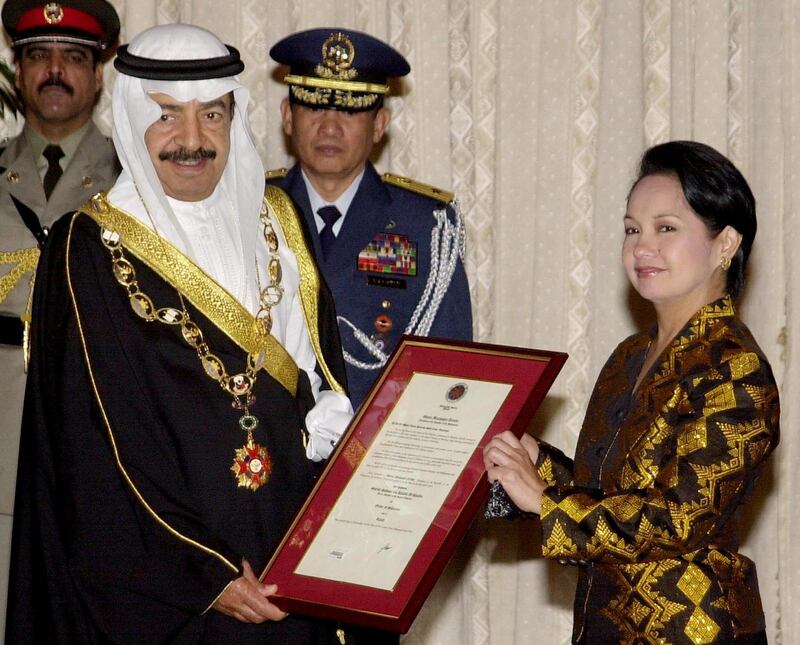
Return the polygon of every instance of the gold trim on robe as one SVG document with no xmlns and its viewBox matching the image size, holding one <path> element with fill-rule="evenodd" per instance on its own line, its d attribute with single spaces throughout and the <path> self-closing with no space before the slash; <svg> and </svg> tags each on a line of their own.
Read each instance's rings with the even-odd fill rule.
<svg viewBox="0 0 800 645">
<path fill-rule="evenodd" d="M 158 514 L 146 500 L 133 482 L 121 460 L 112 427 L 108 417 L 95 379 L 86 339 L 84 335 L 82 320 L 73 286 L 70 265 L 70 250 L 72 239 L 72 230 L 76 219 L 74 215 L 70 223 L 70 231 L 67 239 L 66 252 L 66 277 L 73 309 L 76 317 L 77 326 L 93 392 L 106 428 L 116 464 L 119 471 L 141 504 L 157 523 L 164 527 L 168 532 L 180 540 L 189 544 L 218 559 L 235 573 L 239 571 L 237 566 L 220 553 L 182 534 L 163 519 Z M 125 217 L 130 217 L 122 213 Z"/>
<path fill-rule="evenodd" d="M 335 379 L 326 362 L 321 348 L 318 325 L 319 303 L 319 276 L 316 265 L 305 241 L 296 210 L 288 195 L 279 188 L 271 185 L 266 187 L 265 202 L 277 219 L 289 247 L 295 255 L 298 263 L 300 278 L 299 292 L 313 350 L 324 375 L 330 386 L 336 392 L 344 393 L 344 389 Z"/>
<path fill-rule="evenodd" d="M 89 207 L 82 207 L 78 212 L 87 215 L 100 225 L 119 234 L 122 245 L 181 293 L 207 318 L 241 348 L 254 355 L 264 350 L 267 358 L 264 369 L 290 393 L 296 396 L 298 380 L 298 367 L 286 349 L 271 334 L 265 337 L 258 332 L 255 317 L 234 297 L 179 250 L 131 215 L 115 207 L 108 202 L 105 194 L 97 194 L 89 203 Z M 315 320 L 312 330 L 317 339 L 316 353 L 318 345 L 317 325 Z"/>
</svg>

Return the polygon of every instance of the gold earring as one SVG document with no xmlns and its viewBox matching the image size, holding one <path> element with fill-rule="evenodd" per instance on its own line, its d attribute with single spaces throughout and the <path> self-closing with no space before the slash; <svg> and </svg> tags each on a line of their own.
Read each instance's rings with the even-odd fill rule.
<svg viewBox="0 0 800 645">
<path fill-rule="evenodd" d="M 730 267 L 731 263 L 731 259 L 730 258 L 726 256 L 722 256 L 720 261 L 720 265 L 723 271 L 728 271 Z"/>
</svg>

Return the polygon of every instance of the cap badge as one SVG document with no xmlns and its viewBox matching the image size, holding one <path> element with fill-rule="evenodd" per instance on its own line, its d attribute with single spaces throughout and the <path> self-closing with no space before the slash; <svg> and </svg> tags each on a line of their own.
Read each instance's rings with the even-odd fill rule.
<svg viewBox="0 0 800 645">
<path fill-rule="evenodd" d="M 358 75 L 358 71 L 352 68 L 355 57 L 355 49 L 351 39 L 339 32 L 330 36 L 322 45 L 322 64 L 316 66 L 315 73 L 322 78 L 335 78 L 341 80 L 351 80 Z"/>
<path fill-rule="evenodd" d="M 43 9 L 44 20 L 49 24 L 58 24 L 63 20 L 64 14 L 63 8 L 59 3 L 52 2 L 45 5 Z"/>
</svg>

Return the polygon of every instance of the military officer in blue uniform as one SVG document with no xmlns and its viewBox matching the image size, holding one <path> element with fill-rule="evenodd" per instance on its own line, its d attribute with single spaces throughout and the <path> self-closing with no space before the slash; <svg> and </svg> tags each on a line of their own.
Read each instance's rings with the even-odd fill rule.
<svg viewBox="0 0 800 645">
<path fill-rule="evenodd" d="M 381 141 L 391 118 L 382 101 L 389 92 L 388 79 L 406 75 L 411 70 L 405 58 L 387 44 L 362 32 L 337 28 L 320 28 L 293 34 L 276 43 L 269 56 L 290 68 L 283 81 L 289 85 L 289 95 L 281 104 L 283 127 L 292 144 L 298 163 L 288 171 L 284 169 L 267 172 L 267 181 L 287 190 L 308 221 L 318 262 L 333 294 L 337 311 L 351 399 L 355 408 L 360 404 L 403 333 L 470 340 L 473 336 L 469 289 L 463 265 L 465 239 L 464 224 L 452 194 L 391 173 L 379 175 L 369 160 L 374 145 Z"/>
</svg>

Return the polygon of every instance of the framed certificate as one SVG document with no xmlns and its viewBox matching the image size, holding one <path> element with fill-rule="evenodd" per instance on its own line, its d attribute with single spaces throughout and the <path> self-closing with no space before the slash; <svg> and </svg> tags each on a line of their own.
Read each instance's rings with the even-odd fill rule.
<svg viewBox="0 0 800 645">
<path fill-rule="evenodd" d="M 354 418 L 318 482 L 260 578 L 265 582 L 278 584 L 278 593 L 270 599 L 283 610 L 403 633 L 408 630 L 434 584 L 487 495 L 488 486 L 482 459 L 483 446 L 496 434 L 509 428 L 520 437 L 568 357 L 563 353 L 407 336 L 403 338 Z"/>
</svg>

